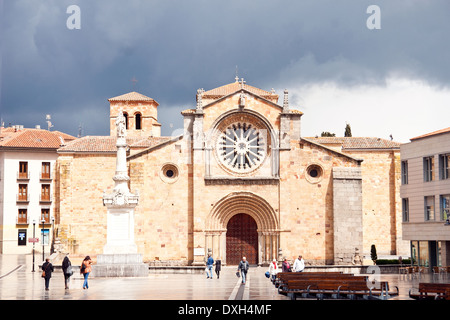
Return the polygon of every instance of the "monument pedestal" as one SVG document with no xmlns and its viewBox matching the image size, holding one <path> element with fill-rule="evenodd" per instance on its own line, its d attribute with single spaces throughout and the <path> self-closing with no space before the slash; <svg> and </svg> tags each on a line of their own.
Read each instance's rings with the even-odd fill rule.
<svg viewBox="0 0 450 320">
<path fill-rule="evenodd" d="M 137 198 L 136 194 L 134 199 L 130 193 L 126 198 L 126 205 L 117 199 L 116 195 L 104 196 L 104 204 L 108 206 L 107 219 L 107 242 L 103 250 L 103 254 L 97 255 L 97 262 L 92 269 L 93 276 L 98 277 L 144 277 L 148 276 L 149 268 L 147 264 L 143 263 L 143 258 L 142 254 L 137 253 L 137 247 L 134 241 L 134 204 L 132 200 Z M 117 205 L 119 201 L 122 205 Z"/>
<path fill-rule="evenodd" d="M 97 256 L 97 264 L 93 265 L 93 276 L 98 277 L 147 277 L 149 272 L 149 268 L 147 264 L 143 263 L 142 254 L 135 253 L 137 254 L 102 254 Z"/>
</svg>

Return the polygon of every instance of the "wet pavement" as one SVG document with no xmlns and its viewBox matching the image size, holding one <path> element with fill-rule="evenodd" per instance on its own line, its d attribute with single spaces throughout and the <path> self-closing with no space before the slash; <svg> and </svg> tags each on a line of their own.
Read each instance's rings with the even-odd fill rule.
<svg viewBox="0 0 450 320">
<path fill-rule="evenodd" d="M 89 289 L 82 289 L 83 279 L 77 271 L 72 277 L 69 290 L 64 289 L 64 278 L 60 268 L 55 269 L 50 282 L 50 290 L 46 291 L 37 261 L 35 265 L 35 272 L 32 272 L 32 255 L 0 255 L 0 300 L 187 300 L 213 300 L 228 301 L 232 300 L 261 301 L 274 301 L 289 300 L 286 296 L 278 294 L 277 290 L 264 274 L 268 270 L 263 267 L 255 267 L 250 269 L 247 282 L 243 287 L 235 273 L 236 267 L 223 267 L 219 278 L 207 279 L 204 274 L 150 274 L 146 277 L 140 278 L 89 278 Z M 410 290 L 417 290 L 419 282 L 450 282 L 450 275 L 421 274 L 420 276 L 391 274 L 377 275 L 376 280 L 389 282 L 392 291 L 397 286 L 400 294 L 390 300 L 410 300 L 408 294 Z"/>
</svg>

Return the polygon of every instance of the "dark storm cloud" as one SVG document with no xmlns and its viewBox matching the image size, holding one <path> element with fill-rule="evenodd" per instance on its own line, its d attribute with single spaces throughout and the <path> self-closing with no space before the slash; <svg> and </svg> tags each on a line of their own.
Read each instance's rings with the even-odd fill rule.
<svg viewBox="0 0 450 320">
<path fill-rule="evenodd" d="M 335 82 L 342 86 L 369 84 L 383 85 L 386 78 L 393 75 L 419 78 L 436 85 L 447 86 L 450 74 L 448 56 L 449 42 L 445 40 L 450 30 L 450 24 L 447 18 L 450 5 L 445 1 L 197 1 L 114 1 L 110 0 L 62 1 L 5 0 L 3 6 L 2 32 L 1 115 L 6 124 L 45 125 L 45 114 L 51 114 L 55 128 L 76 135 L 81 123 L 85 134 L 108 134 L 109 119 L 108 98 L 135 90 L 152 97 L 160 103 L 159 119 L 163 124 L 163 134 L 169 134 L 182 123 L 180 110 L 194 106 L 196 89 L 201 88 L 209 89 L 234 81 L 236 65 L 240 77 L 244 77 L 249 84 L 268 90 L 310 83 Z M 381 30 L 370 30 L 366 27 L 367 7 L 373 3 L 381 7 Z M 66 27 L 67 7 L 74 4 L 81 8 L 81 30 L 70 30 Z M 139 81 L 133 86 L 131 80 L 134 76 Z"/>
</svg>

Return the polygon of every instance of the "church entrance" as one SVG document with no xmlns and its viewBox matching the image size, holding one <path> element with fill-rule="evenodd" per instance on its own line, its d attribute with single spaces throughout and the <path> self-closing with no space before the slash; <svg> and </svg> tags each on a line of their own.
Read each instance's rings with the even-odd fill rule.
<svg viewBox="0 0 450 320">
<path fill-rule="evenodd" d="M 226 259 L 227 265 L 238 265 L 244 255 L 249 263 L 250 264 L 258 264 L 258 238 L 257 225 L 254 219 L 250 215 L 241 213 L 233 216 L 229 221 L 227 225 L 226 240 Z"/>
</svg>

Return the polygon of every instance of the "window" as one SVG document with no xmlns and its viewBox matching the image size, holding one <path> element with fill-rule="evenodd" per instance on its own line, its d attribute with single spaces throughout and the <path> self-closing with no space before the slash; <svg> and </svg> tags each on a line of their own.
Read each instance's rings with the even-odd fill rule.
<svg viewBox="0 0 450 320">
<path fill-rule="evenodd" d="M 226 168 L 236 173 L 247 173 L 253 171 L 259 167 L 267 156 L 266 145 L 266 131 L 258 128 L 253 124 L 249 122 L 236 122 L 229 125 L 226 129 L 222 131 L 217 142 L 217 147 L 216 149 L 219 156 L 219 159 Z"/>
<path fill-rule="evenodd" d="M 27 179 L 28 177 L 28 162 L 19 162 L 19 174 L 18 178 L 21 179 Z"/>
<path fill-rule="evenodd" d="M 19 184 L 19 188 L 18 201 L 28 201 L 27 184 Z"/>
<path fill-rule="evenodd" d="M 432 157 L 426 157 L 423 159 L 424 173 L 424 181 L 426 182 L 435 180 L 434 179 L 434 157 L 430 156 Z"/>
<path fill-rule="evenodd" d="M 171 163 L 169 163 L 162 166 L 161 171 L 160 176 L 163 181 L 167 183 L 171 183 L 175 182 L 178 178 L 178 170 L 177 166 Z"/>
<path fill-rule="evenodd" d="M 48 184 L 43 184 L 41 187 L 41 201 L 49 201 L 51 200 L 50 195 L 50 185 Z"/>
<path fill-rule="evenodd" d="M 401 164 L 401 178 L 402 184 L 408 184 L 408 162 L 406 161 L 402 161 Z"/>
<path fill-rule="evenodd" d="M 136 113 L 135 116 L 135 129 L 137 130 L 141 130 L 142 128 L 142 120 L 141 115 L 140 113 Z"/>
<path fill-rule="evenodd" d="M 27 218 L 27 209 L 18 209 L 18 213 L 17 224 L 27 224 L 28 219 Z"/>
<path fill-rule="evenodd" d="M 19 229 L 18 232 L 18 246 L 26 246 L 27 244 L 27 230 L 25 229 Z"/>
<path fill-rule="evenodd" d="M 408 198 L 404 198 L 403 200 L 402 198 L 402 214 L 403 222 L 408 222 L 409 220 L 409 200 Z"/>
<path fill-rule="evenodd" d="M 50 179 L 50 162 L 42 162 L 41 178 L 44 179 Z"/>
<path fill-rule="evenodd" d="M 442 195 L 440 196 L 441 220 L 443 221 L 447 221 L 450 217 L 450 194 L 446 194 L 448 195 Z"/>
<path fill-rule="evenodd" d="M 439 155 L 439 161 L 440 175 L 440 180 L 449 179 L 450 175 L 450 166 L 449 168 L 450 160 L 450 154 L 442 154 L 444 155 Z"/>
<path fill-rule="evenodd" d="M 309 165 L 306 169 L 306 173 L 305 177 L 308 182 L 312 183 L 316 183 L 320 182 L 323 174 L 323 170 L 322 167 L 316 164 L 311 164 L 313 165 Z"/>
<path fill-rule="evenodd" d="M 43 219 L 46 223 L 50 223 L 50 209 L 46 208 L 42 208 L 44 209 L 41 209 L 41 223 Z"/>
<path fill-rule="evenodd" d="M 425 221 L 431 221 L 435 220 L 435 204 L 434 206 L 435 197 L 433 196 L 428 196 L 426 197 L 425 198 Z"/>
</svg>

